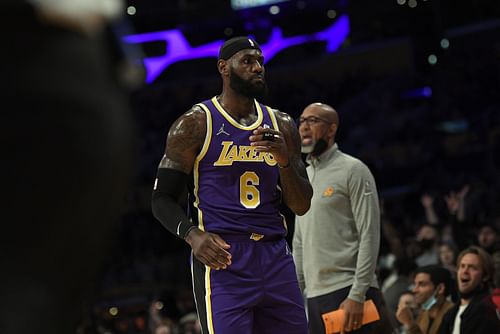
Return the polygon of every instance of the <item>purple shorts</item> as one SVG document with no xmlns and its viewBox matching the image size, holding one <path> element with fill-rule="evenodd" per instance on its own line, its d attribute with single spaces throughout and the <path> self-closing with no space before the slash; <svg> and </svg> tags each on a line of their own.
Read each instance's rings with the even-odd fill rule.
<svg viewBox="0 0 500 334">
<path fill-rule="evenodd" d="M 232 264 L 226 270 L 212 270 L 194 258 L 192 270 L 195 297 L 198 313 L 204 334 L 264 334 L 268 333 L 307 334 L 307 322 L 303 299 L 298 285 L 295 267 L 292 256 L 285 239 L 270 241 L 262 240 L 256 241 L 242 237 L 220 236 L 232 246 L 229 250 L 232 255 Z"/>
</svg>

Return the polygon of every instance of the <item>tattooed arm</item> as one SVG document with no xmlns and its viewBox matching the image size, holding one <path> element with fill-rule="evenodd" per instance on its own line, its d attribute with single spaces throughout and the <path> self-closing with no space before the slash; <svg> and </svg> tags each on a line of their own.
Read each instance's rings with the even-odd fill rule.
<svg viewBox="0 0 500 334">
<path fill-rule="evenodd" d="M 185 240 L 191 246 L 194 256 L 204 264 L 214 269 L 226 268 L 231 262 L 231 255 L 227 250 L 230 246 L 217 235 L 203 231 L 193 224 L 186 215 L 180 204 L 187 185 L 188 179 L 192 171 L 196 157 L 202 147 L 206 132 L 206 114 L 201 108 L 195 106 L 176 120 L 170 129 L 168 134 L 165 153 L 159 165 L 152 198 L 152 212 L 167 230 Z"/>
<path fill-rule="evenodd" d="M 196 157 L 202 147 L 206 132 L 206 117 L 205 112 L 199 107 L 195 106 L 185 113 L 174 122 L 168 133 L 165 153 L 159 165 L 159 168 L 167 168 L 174 169 L 189 175 L 192 171 Z"/>
</svg>

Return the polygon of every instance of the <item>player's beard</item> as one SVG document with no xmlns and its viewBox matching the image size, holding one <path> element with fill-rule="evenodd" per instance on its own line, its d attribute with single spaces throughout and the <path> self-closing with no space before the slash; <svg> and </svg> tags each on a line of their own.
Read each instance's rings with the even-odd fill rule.
<svg viewBox="0 0 500 334">
<path fill-rule="evenodd" d="M 257 81 L 245 80 L 235 73 L 233 69 L 230 69 L 230 87 L 236 92 L 246 97 L 258 99 L 264 98 L 267 94 L 267 85 L 264 79 L 261 81 Z"/>
</svg>

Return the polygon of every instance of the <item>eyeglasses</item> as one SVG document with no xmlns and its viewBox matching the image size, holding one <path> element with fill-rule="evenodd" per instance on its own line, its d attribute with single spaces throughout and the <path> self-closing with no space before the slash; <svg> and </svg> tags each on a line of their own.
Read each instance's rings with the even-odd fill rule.
<svg viewBox="0 0 500 334">
<path fill-rule="evenodd" d="M 308 126 L 311 126 L 317 124 L 321 122 L 329 124 L 333 123 L 329 121 L 319 117 L 314 116 L 310 116 L 308 117 L 300 117 L 299 120 L 299 124 L 297 125 L 301 126 L 305 123 L 307 123 Z"/>
</svg>

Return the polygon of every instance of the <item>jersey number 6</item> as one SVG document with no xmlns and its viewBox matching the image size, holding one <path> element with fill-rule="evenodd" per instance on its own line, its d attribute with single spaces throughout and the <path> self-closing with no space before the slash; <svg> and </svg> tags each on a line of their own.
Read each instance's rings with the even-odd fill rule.
<svg viewBox="0 0 500 334">
<path fill-rule="evenodd" d="M 240 180 L 240 202 L 245 208 L 252 209 L 256 208 L 260 203 L 260 195 L 259 190 L 255 187 L 259 185 L 259 177 L 255 172 L 247 171 L 241 175 Z"/>
</svg>

